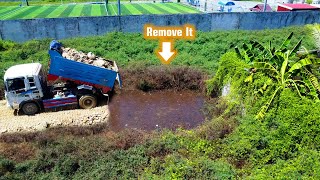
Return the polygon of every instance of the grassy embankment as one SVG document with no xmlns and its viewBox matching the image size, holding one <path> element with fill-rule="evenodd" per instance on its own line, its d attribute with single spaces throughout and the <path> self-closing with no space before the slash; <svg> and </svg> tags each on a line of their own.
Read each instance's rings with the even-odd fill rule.
<svg viewBox="0 0 320 180">
<path fill-rule="evenodd" d="M 268 97 L 255 93 L 257 85 L 263 84 L 267 77 L 261 73 L 252 84 L 243 83 L 248 75 L 244 69 L 248 66 L 233 53 L 225 53 L 232 50 L 229 45 L 256 40 L 266 43 L 271 39 L 275 47 L 279 45 L 292 30 L 295 34 L 292 45 L 296 43 L 303 36 L 303 45 L 309 49 L 314 49 L 314 44 L 310 30 L 306 27 L 295 27 L 276 30 L 250 31 L 229 31 L 205 33 L 199 33 L 196 41 L 179 41 L 175 44 L 179 54 L 170 67 L 162 66 L 153 52 L 159 43 L 152 41 L 144 41 L 141 35 L 114 33 L 101 37 L 67 39 L 62 41 L 67 46 L 86 51 L 91 51 L 101 56 L 116 60 L 124 73 L 139 74 L 134 78 L 139 78 L 145 83 L 152 80 L 144 79 L 143 72 L 172 71 L 172 68 L 187 66 L 200 70 L 209 76 L 217 75 L 208 83 L 208 91 L 219 89 L 227 82 L 232 82 L 231 93 L 229 102 L 221 98 L 215 106 L 208 104 L 207 108 L 212 115 L 212 119 L 195 129 L 147 133 L 134 130 L 129 130 L 118 133 L 112 132 L 102 127 L 54 129 L 39 133 L 15 135 L 4 135 L 0 137 L 0 175 L 4 178 L 35 178 L 82 179 L 95 178 L 108 179 L 116 177 L 122 179 L 134 178 L 149 179 L 233 179 L 240 178 L 269 179 L 273 177 L 282 178 L 313 178 L 318 179 L 320 175 L 319 112 L 319 103 L 306 98 L 300 98 L 295 92 L 288 89 L 283 90 L 275 99 L 263 119 L 255 119 L 256 113 Z M 47 51 L 49 40 L 44 40 L 17 44 L 3 41 L 0 50 L 1 70 L 11 65 L 34 60 L 47 64 Z M 140 81 L 134 86 L 138 86 Z"/>
</svg>

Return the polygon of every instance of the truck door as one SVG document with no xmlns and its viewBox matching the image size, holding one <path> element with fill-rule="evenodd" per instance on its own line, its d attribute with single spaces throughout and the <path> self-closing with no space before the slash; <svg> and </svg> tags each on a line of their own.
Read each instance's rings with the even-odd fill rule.
<svg viewBox="0 0 320 180">
<path fill-rule="evenodd" d="M 37 81 L 37 79 L 33 77 L 27 77 L 27 86 L 28 94 L 30 98 L 30 99 L 35 100 L 39 99 L 43 96 L 41 88 L 40 81 Z"/>
<path fill-rule="evenodd" d="M 17 93 L 21 93 L 21 92 L 25 91 L 25 85 L 24 78 L 17 78 L 8 80 L 7 81 L 8 92 L 12 92 L 13 91 Z"/>
<path fill-rule="evenodd" d="M 22 78 L 8 79 L 6 81 L 6 98 L 8 102 L 9 105 L 14 109 L 18 109 L 19 107 L 20 102 L 24 101 L 25 99 L 25 97 L 21 94 L 25 93 L 26 89 L 25 83 L 25 79 L 24 77 L 20 77 Z"/>
</svg>

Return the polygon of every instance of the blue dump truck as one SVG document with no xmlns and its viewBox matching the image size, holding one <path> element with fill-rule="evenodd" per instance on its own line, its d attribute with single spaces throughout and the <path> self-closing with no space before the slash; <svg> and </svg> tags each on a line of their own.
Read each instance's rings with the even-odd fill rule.
<svg viewBox="0 0 320 180">
<path fill-rule="evenodd" d="M 77 107 L 85 109 L 93 108 L 97 105 L 98 99 L 104 99 L 103 96 L 108 96 L 115 86 L 115 82 L 118 82 L 121 88 L 121 81 L 116 63 L 113 60 L 108 62 L 112 65 L 109 69 L 67 59 L 62 56 L 61 48 L 61 44 L 54 40 L 50 45 L 49 56 L 50 54 L 49 71 L 47 74 L 40 63 L 33 63 L 16 65 L 11 67 L 6 71 L 4 76 L 5 90 L 5 96 L 9 107 L 15 110 L 21 110 L 25 114 L 32 115 L 44 110 L 53 109 L 59 109 L 67 106 L 70 107 Z"/>
</svg>

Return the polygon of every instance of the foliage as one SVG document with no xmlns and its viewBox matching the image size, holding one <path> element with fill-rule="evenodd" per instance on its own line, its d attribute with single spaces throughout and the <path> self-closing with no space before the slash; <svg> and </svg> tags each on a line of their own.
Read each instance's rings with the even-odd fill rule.
<svg viewBox="0 0 320 180">
<path fill-rule="evenodd" d="M 226 112 L 235 113 L 238 121 L 239 126 L 228 136 L 221 141 L 225 146 L 224 150 L 226 154 L 223 157 L 227 158 L 233 165 L 237 167 L 237 174 L 243 178 L 252 179 L 317 179 L 320 173 L 319 171 L 318 154 L 320 146 L 319 142 L 319 102 L 305 95 L 307 92 L 301 93 L 301 86 L 299 86 L 300 96 L 295 86 L 287 86 L 280 91 L 273 99 L 272 104 L 266 112 L 263 121 L 257 120 L 255 116 L 259 110 L 270 98 L 273 94 L 278 84 L 275 71 L 270 70 L 273 65 L 280 75 L 283 61 L 279 61 L 279 67 L 276 67 L 276 61 L 272 60 L 265 61 L 272 65 L 271 66 L 254 66 L 250 59 L 261 62 L 265 58 L 274 56 L 268 56 L 267 49 L 269 49 L 256 44 L 256 49 L 252 48 L 254 41 L 246 48 L 248 54 L 244 54 L 243 59 L 248 59 L 247 63 L 243 60 L 239 59 L 235 53 L 231 52 L 227 53 L 221 57 L 220 64 L 215 77 L 207 82 L 208 92 L 215 94 L 220 94 L 222 87 L 230 82 L 231 90 L 228 96 L 223 98 L 227 105 L 224 111 L 220 114 L 219 118 L 223 122 L 231 116 L 226 116 Z M 286 64 L 286 68 L 282 68 L 282 73 L 296 77 L 300 76 L 301 80 L 308 81 L 309 75 L 306 69 L 314 74 L 312 77 L 317 81 L 319 77 L 317 70 L 318 66 L 313 67 L 309 67 L 312 62 L 314 57 L 310 56 L 304 56 L 301 58 L 307 58 L 301 61 L 297 58 L 290 58 Z M 263 51 L 257 51 L 260 47 Z M 276 48 L 270 52 L 276 52 Z M 291 48 L 286 48 L 285 52 Z M 266 69 L 258 70 L 262 67 Z M 282 82 L 281 75 L 279 81 Z M 250 77 L 251 73 L 255 75 Z M 313 86 L 317 86 L 316 82 Z M 309 83 L 312 83 L 310 78 Z"/>
<path fill-rule="evenodd" d="M 262 72 L 265 76 L 269 76 L 270 80 L 265 82 L 263 86 L 258 91 L 262 93 L 269 88 L 274 89 L 271 98 L 262 106 L 260 111 L 257 115 L 257 118 L 263 118 L 266 112 L 274 99 L 278 94 L 281 91 L 285 88 L 292 88 L 298 93 L 300 97 L 304 96 L 308 96 L 314 99 L 318 99 L 320 88 L 318 80 L 312 72 L 313 66 L 320 63 L 320 59 L 308 56 L 301 59 L 296 59 L 296 53 L 299 49 L 301 45 L 301 40 L 295 45 L 293 49 L 288 49 L 288 45 L 290 44 L 293 34 L 292 32 L 283 42 L 281 46 L 278 48 L 273 47 L 270 40 L 268 47 L 263 45 L 256 41 L 251 41 L 250 44 L 243 44 L 243 51 L 240 51 L 237 46 L 235 50 L 240 58 L 250 65 L 250 75 L 245 80 L 245 82 L 252 83 L 255 73 L 258 71 Z"/>
<path fill-rule="evenodd" d="M 290 162 L 301 161 L 301 158 L 307 158 L 305 154 L 307 152 L 319 151 L 320 146 L 319 141 L 319 128 L 320 123 L 319 119 L 320 115 L 319 110 L 319 103 L 313 102 L 312 100 L 305 98 L 302 99 L 296 94 L 289 89 L 286 89 L 280 93 L 280 98 L 276 100 L 277 107 L 271 108 L 263 121 L 259 121 L 255 120 L 254 116 L 249 116 L 241 121 L 242 122 L 234 133 L 230 137 L 228 140 L 230 150 L 229 152 L 235 161 L 239 162 L 246 161 L 248 168 L 246 173 L 268 174 L 273 174 L 274 167 L 283 168 L 277 170 L 277 172 L 290 170 L 288 169 L 290 168 L 297 173 L 300 168 L 300 174 L 312 175 L 315 168 L 312 164 L 305 163 L 306 167 L 296 166 Z M 254 171 L 248 170 L 254 166 Z M 266 172 L 260 171 L 261 167 Z M 286 165 L 290 165 L 289 167 L 284 165 L 284 161 Z M 314 153 L 309 155 L 314 156 Z"/>
<path fill-rule="evenodd" d="M 15 166 L 14 162 L 9 160 L 2 157 L 0 157 L 0 177 L 6 175 L 6 174 L 11 172 L 13 171 Z"/>
<path fill-rule="evenodd" d="M 150 166 L 146 168 L 144 174 L 142 175 L 142 179 L 235 179 L 235 173 L 232 168 L 227 162 L 221 161 L 215 161 L 205 158 L 201 157 L 194 159 L 190 159 L 177 154 L 173 154 L 165 157 L 164 159 L 156 158 L 151 159 Z"/>
<path fill-rule="evenodd" d="M 218 69 L 214 77 L 206 82 L 207 88 L 207 94 L 210 95 L 221 95 L 220 93 L 222 90 L 223 86 L 229 83 L 235 84 L 233 80 L 238 80 L 239 77 L 243 76 L 244 73 L 246 73 L 245 70 L 248 66 L 248 65 L 239 59 L 235 53 L 231 52 L 227 52 L 226 54 L 222 55 L 221 59 L 220 57 L 219 67 L 224 67 Z"/>
<path fill-rule="evenodd" d="M 227 156 L 234 165 L 238 167 L 238 174 L 249 179 L 292 178 L 316 178 L 319 174 L 317 162 L 313 167 L 312 159 L 316 157 L 319 150 L 319 129 L 319 102 L 315 101 L 311 98 L 307 98 L 296 93 L 294 88 L 284 88 L 273 100 L 272 105 L 265 115 L 263 121 L 257 121 L 254 116 L 259 109 L 269 98 L 273 93 L 272 85 L 277 84 L 276 79 L 268 68 L 265 73 L 257 70 L 251 80 L 250 78 L 250 71 L 246 72 L 243 68 L 246 64 L 242 65 L 235 62 L 243 60 L 237 59 L 234 53 L 226 53 L 221 59 L 219 68 L 215 77 L 208 82 L 208 88 L 216 87 L 220 92 L 222 86 L 231 81 L 231 92 L 228 97 L 229 99 L 228 105 L 236 104 L 243 104 L 245 111 L 245 115 L 238 111 L 238 115 L 242 115 L 239 121 L 239 125 L 233 133 L 225 139 Z M 285 70 L 290 73 L 304 66 L 298 60 L 294 59 Z M 250 62 L 249 57 L 253 57 L 253 61 L 266 54 L 253 54 L 246 59 Z M 237 112 L 237 108 L 230 111 Z M 290 71 L 290 67 L 295 70 Z M 299 63 L 294 65 L 295 61 Z M 248 46 L 247 50 L 252 47 Z M 266 61 L 271 64 L 272 62 Z M 318 78 L 318 76 L 313 77 Z"/>
<path fill-rule="evenodd" d="M 307 5 L 308 4 L 312 4 L 313 0 L 306 0 Z"/>
<path fill-rule="evenodd" d="M 316 24 L 312 26 L 308 26 L 311 30 L 312 28 L 312 33 L 314 40 L 317 50 L 320 50 L 320 25 L 318 24 Z"/>
<path fill-rule="evenodd" d="M 268 179 L 277 178 L 281 177 L 289 179 L 319 179 L 320 177 L 320 166 L 319 151 L 313 150 L 302 150 L 302 152 L 296 157 L 292 159 L 288 160 L 280 160 L 278 161 L 274 164 L 267 165 L 258 170 L 258 168 L 254 170 L 249 179 Z"/>
<path fill-rule="evenodd" d="M 220 96 L 222 89 L 230 84 L 230 91 L 228 95 L 220 98 L 220 104 L 224 102 L 226 107 L 221 114 L 221 116 L 229 118 L 233 116 L 243 115 L 244 110 L 248 111 L 256 111 L 255 104 L 261 101 L 256 101 L 256 97 L 252 96 L 254 92 L 259 87 L 266 81 L 266 78 L 259 73 L 256 75 L 258 76 L 257 80 L 250 84 L 244 82 L 246 78 L 249 74 L 247 70 L 245 70 L 249 68 L 248 64 L 243 61 L 239 58 L 235 52 L 228 52 L 222 56 L 219 63 L 220 65 L 215 76 L 211 79 L 207 80 L 206 83 L 207 93 L 213 97 Z M 257 96 L 261 98 L 261 95 Z"/>
<path fill-rule="evenodd" d="M 3 165 L 3 172 L 2 177 L 9 179 L 15 178 L 19 179 L 24 178 L 32 178 L 39 179 L 43 178 L 50 179 L 54 178 L 59 179 L 90 179 L 94 178 L 103 179 L 112 179 L 116 177 L 121 179 L 144 178 L 142 179 L 157 178 L 168 178 L 172 179 L 187 178 L 199 178 L 204 177 L 218 179 L 231 179 L 235 177 L 235 171 L 232 165 L 223 159 L 216 159 L 221 157 L 221 150 L 220 141 L 218 138 L 214 141 L 199 137 L 194 131 L 180 130 L 176 132 L 164 131 L 149 139 L 140 142 L 141 136 L 145 136 L 142 132 L 129 130 L 117 134 L 109 132 L 101 133 L 97 135 L 80 138 L 63 134 L 47 141 L 47 143 L 39 143 L 37 135 L 35 135 L 35 139 L 29 139 L 29 143 L 36 144 L 38 150 L 36 157 L 19 163 L 13 163 L 12 161 L 5 159 Z M 5 141 L 9 141 L 10 137 L 6 137 Z"/>
</svg>

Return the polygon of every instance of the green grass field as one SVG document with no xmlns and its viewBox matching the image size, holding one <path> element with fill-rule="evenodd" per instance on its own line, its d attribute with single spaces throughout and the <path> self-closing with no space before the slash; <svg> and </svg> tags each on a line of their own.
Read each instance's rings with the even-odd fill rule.
<svg viewBox="0 0 320 180">
<path fill-rule="evenodd" d="M 52 18 L 69 17 L 92 16 L 96 16 L 117 15 L 118 9 L 117 4 L 109 4 L 106 11 L 105 4 L 70 4 L 68 5 L 55 5 L 33 6 L 25 6 L 21 7 L 17 6 L 4 6 L 0 7 L 0 20 L 24 19 L 43 18 Z M 129 3 L 121 4 L 121 15 L 129 15 L 152 14 L 167 14 L 190 13 L 197 13 L 201 12 L 192 7 L 175 3 Z"/>
</svg>

